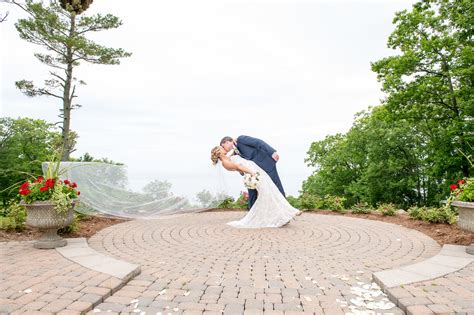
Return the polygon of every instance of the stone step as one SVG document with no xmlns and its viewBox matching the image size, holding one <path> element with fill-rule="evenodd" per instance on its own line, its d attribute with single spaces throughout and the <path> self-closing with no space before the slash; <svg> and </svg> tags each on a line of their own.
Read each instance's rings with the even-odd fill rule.
<svg viewBox="0 0 474 315">
<path fill-rule="evenodd" d="M 444 245 L 440 252 L 436 255 L 419 263 L 414 264 L 393 269 L 373 273 L 373 280 L 384 290 L 391 288 L 441 277 L 447 274 L 460 270 L 470 263 L 474 261 L 474 255 L 467 254 L 465 250 L 466 246 L 450 245 Z"/>
<path fill-rule="evenodd" d="M 92 270 L 110 275 L 122 280 L 124 285 L 134 277 L 140 274 L 141 270 L 140 265 L 133 264 L 107 256 L 94 250 L 95 249 L 90 248 L 85 238 L 73 238 L 68 240 L 67 246 L 56 248 L 56 251 L 66 258 L 80 265 Z"/>
</svg>

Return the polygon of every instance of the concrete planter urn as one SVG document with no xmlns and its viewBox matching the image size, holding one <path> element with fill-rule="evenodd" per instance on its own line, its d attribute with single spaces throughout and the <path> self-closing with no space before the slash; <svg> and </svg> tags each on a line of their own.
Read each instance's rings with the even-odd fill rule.
<svg viewBox="0 0 474 315">
<path fill-rule="evenodd" d="M 474 233 L 474 202 L 454 201 L 451 205 L 458 207 L 459 213 L 459 218 L 457 223 L 459 227 L 463 229 Z M 466 247 L 466 252 L 474 255 L 474 243 Z"/>
<path fill-rule="evenodd" d="M 68 242 L 57 234 L 58 229 L 62 228 L 72 223 L 74 218 L 74 202 L 72 205 L 67 211 L 59 213 L 55 210 L 55 205 L 48 201 L 36 201 L 30 204 L 24 203 L 21 204 L 26 207 L 27 214 L 26 225 L 37 228 L 42 232 L 42 237 L 33 244 L 34 248 L 45 249 L 50 249 L 65 246 Z"/>
</svg>

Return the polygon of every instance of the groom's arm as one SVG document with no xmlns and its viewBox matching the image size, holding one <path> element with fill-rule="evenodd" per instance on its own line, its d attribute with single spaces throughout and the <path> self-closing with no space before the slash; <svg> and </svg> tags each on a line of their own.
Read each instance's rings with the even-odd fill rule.
<svg viewBox="0 0 474 315">
<path fill-rule="evenodd" d="M 253 147 L 261 150 L 265 152 L 271 157 L 276 151 L 275 149 L 262 140 L 248 136 L 246 136 L 242 135 L 237 138 L 237 143 L 239 143 Z"/>
</svg>

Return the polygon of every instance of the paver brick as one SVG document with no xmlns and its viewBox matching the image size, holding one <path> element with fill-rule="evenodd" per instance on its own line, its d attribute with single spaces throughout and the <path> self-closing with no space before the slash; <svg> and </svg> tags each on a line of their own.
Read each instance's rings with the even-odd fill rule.
<svg viewBox="0 0 474 315">
<path fill-rule="evenodd" d="M 20 272 L 12 268 L 8 269 L 7 279 L 11 285 L 26 282 L 42 302 L 50 303 L 57 299 L 68 299 L 72 303 L 67 307 L 85 302 L 96 307 L 114 305 L 112 312 L 131 313 L 135 310 L 154 312 L 160 310 L 177 314 L 192 313 L 217 313 L 233 311 L 259 314 L 311 313 L 332 315 L 346 311 L 336 299 L 348 302 L 345 307 L 350 306 L 350 299 L 355 297 L 351 289 L 359 283 L 371 284 L 371 272 L 412 264 L 428 258 L 439 252 L 439 245 L 424 234 L 388 223 L 339 216 L 303 215 L 283 229 L 235 229 L 224 224 L 243 216 L 245 212 L 211 212 L 150 220 L 129 221 L 103 230 L 89 239 L 88 243 L 95 251 L 142 266 L 142 273 L 125 285 L 118 279 L 96 272 L 88 271 L 65 259 L 53 250 L 47 254 L 17 243 L 0 244 L 0 250 L 6 249 L 15 253 L 7 260 L 0 256 L 0 267 L 11 265 L 13 256 Z M 389 294 L 391 298 L 424 300 L 403 300 L 412 306 L 420 306 L 447 305 L 445 300 L 440 300 L 440 294 L 449 301 L 459 300 L 455 310 L 465 310 L 469 307 L 463 301 L 470 292 L 469 286 L 474 280 L 469 278 L 467 273 L 461 273 L 447 281 L 440 281 L 437 288 L 408 287 Z M 0 295 L 11 303 L 10 296 L 22 299 L 21 289 L 14 291 L 8 287 L 9 293 Z M 31 276 L 39 266 L 53 266 L 56 262 L 60 270 L 48 268 L 35 276 Z M 28 267 L 25 258 L 33 255 L 36 266 Z M 443 290 L 454 283 L 455 290 Z M 392 313 L 400 314 L 401 310 L 394 308 Z M 78 297 L 77 292 L 86 294 Z M 40 281 L 34 277 L 44 277 Z"/>
<path fill-rule="evenodd" d="M 406 311 L 407 315 L 429 315 L 434 314 L 427 306 L 423 305 L 411 305 L 413 306 L 408 306 Z"/>
</svg>

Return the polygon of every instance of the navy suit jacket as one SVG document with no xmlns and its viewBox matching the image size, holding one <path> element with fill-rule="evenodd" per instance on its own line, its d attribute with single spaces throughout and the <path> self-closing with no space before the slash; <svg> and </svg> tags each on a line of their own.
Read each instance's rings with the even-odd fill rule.
<svg viewBox="0 0 474 315">
<path fill-rule="evenodd" d="M 262 140 L 248 136 L 242 135 L 237 138 L 237 142 L 236 146 L 241 156 L 246 159 L 254 162 L 267 173 L 283 195 L 286 196 L 280 180 L 276 167 L 276 161 L 271 157 L 277 151 Z M 250 197 L 249 202 L 250 208 L 255 201 L 257 197 L 256 190 L 249 190 Z"/>
<path fill-rule="evenodd" d="M 237 138 L 237 142 L 236 146 L 242 157 L 248 160 L 252 160 L 254 162 L 267 173 L 270 173 L 274 171 L 276 167 L 276 162 L 271 156 L 277 151 L 265 142 L 259 139 L 248 136 L 242 135 Z"/>
</svg>

